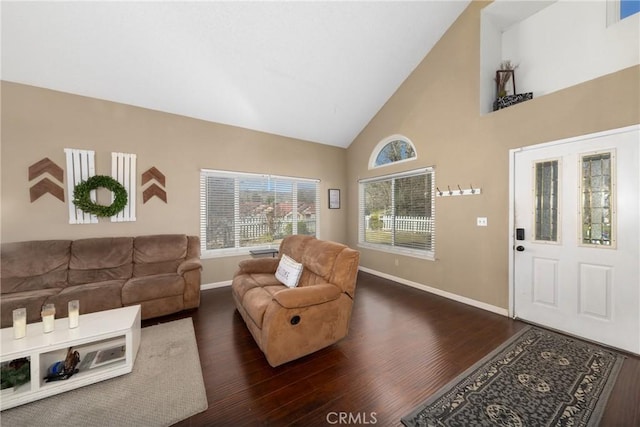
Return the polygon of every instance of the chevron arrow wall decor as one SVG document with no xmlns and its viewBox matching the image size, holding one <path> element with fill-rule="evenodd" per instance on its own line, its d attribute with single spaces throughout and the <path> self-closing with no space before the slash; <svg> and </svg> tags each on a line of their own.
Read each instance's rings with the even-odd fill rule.
<svg viewBox="0 0 640 427">
<path fill-rule="evenodd" d="M 29 181 L 32 181 L 37 178 L 46 173 L 50 174 L 50 175 L 61 183 L 63 182 L 64 172 L 58 165 L 48 158 L 43 158 L 43 159 L 31 165 L 28 169 Z M 46 177 L 30 187 L 30 200 L 32 203 L 48 192 L 63 202 L 65 201 L 63 187 Z"/>
<path fill-rule="evenodd" d="M 141 183 L 143 185 L 150 181 L 154 181 L 158 182 L 150 185 L 143 191 L 143 203 L 145 203 L 151 198 L 155 196 L 167 203 L 167 196 L 166 192 L 164 188 L 166 182 L 165 175 L 159 171 L 156 167 L 151 167 L 146 171 L 142 174 L 142 178 Z"/>
</svg>

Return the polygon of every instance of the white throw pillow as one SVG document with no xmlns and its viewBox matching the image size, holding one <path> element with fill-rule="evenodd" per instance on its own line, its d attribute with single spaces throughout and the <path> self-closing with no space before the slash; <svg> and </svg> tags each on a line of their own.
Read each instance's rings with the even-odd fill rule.
<svg viewBox="0 0 640 427">
<path fill-rule="evenodd" d="M 283 254 L 280 261 L 275 275 L 276 279 L 288 287 L 292 288 L 297 286 L 300 277 L 302 272 L 303 267 L 302 265 L 286 255 Z"/>
</svg>

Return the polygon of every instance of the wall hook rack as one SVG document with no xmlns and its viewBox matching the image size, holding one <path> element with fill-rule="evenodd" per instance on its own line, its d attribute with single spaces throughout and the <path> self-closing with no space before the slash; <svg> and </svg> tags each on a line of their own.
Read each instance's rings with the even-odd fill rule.
<svg viewBox="0 0 640 427">
<path fill-rule="evenodd" d="M 477 195 L 481 194 L 481 188 L 474 188 L 472 184 L 470 184 L 470 188 L 464 189 L 459 185 L 457 185 L 457 190 L 452 190 L 450 185 L 447 186 L 447 190 L 445 191 L 440 190 L 439 187 L 436 187 L 437 192 L 435 196 L 440 197 L 465 196 L 470 195 Z"/>
</svg>

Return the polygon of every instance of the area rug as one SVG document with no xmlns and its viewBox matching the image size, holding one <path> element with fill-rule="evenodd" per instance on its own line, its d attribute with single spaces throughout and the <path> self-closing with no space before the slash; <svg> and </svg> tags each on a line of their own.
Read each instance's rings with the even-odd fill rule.
<svg viewBox="0 0 640 427">
<path fill-rule="evenodd" d="M 208 406 L 192 320 L 189 318 L 142 328 L 140 348 L 131 373 L 0 412 L 0 423 L 4 426 L 137 426 L 168 426 L 205 410 Z"/>
<path fill-rule="evenodd" d="M 539 328 L 528 326 L 437 392 L 423 404 L 400 420 L 407 426 L 548 426 L 597 426 L 624 359 L 622 355 L 603 347 Z"/>
</svg>

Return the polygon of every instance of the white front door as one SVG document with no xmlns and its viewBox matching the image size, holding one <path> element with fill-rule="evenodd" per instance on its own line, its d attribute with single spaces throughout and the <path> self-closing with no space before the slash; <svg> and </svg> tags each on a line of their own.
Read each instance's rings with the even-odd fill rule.
<svg viewBox="0 0 640 427">
<path fill-rule="evenodd" d="M 635 353 L 640 353 L 640 127 L 634 126 L 511 151 L 512 175 L 511 198 L 513 203 L 512 308 L 514 317 Z"/>
</svg>

